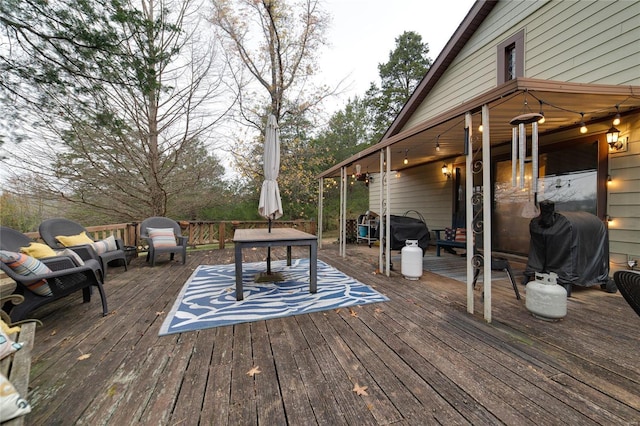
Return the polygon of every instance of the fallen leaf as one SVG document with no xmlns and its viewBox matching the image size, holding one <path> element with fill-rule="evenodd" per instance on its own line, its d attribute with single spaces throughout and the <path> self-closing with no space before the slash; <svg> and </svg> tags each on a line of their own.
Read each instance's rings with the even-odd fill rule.
<svg viewBox="0 0 640 426">
<path fill-rule="evenodd" d="M 57 330 L 53 330 L 50 335 L 53 336 L 55 336 L 57 334 Z"/>
<path fill-rule="evenodd" d="M 87 359 L 91 357 L 91 354 L 83 354 L 76 359 L 78 360 L 83 360 Z"/>
<path fill-rule="evenodd" d="M 358 315 L 356 311 L 352 309 L 350 309 L 350 316 L 353 317 L 358 318 Z"/>
<path fill-rule="evenodd" d="M 357 382 L 352 390 L 352 391 L 356 392 L 357 395 L 366 396 L 368 396 L 368 393 L 366 391 L 368 388 L 368 386 L 360 386 Z"/>
<path fill-rule="evenodd" d="M 116 385 L 113 385 L 108 389 L 107 394 L 110 397 L 112 397 L 116 395 L 116 391 L 117 389 Z"/>
<path fill-rule="evenodd" d="M 383 312 L 385 312 L 380 308 L 375 308 L 374 312 L 377 314 L 379 314 Z"/>
<path fill-rule="evenodd" d="M 340 313 L 341 309 L 342 308 L 339 308 L 335 309 L 336 314 L 337 313 Z"/>
<path fill-rule="evenodd" d="M 261 373 L 258 366 L 254 366 L 251 370 L 249 370 L 246 374 L 252 377 L 256 375 Z"/>
<path fill-rule="evenodd" d="M 165 314 L 165 312 L 163 311 L 158 311 L 157 313 L 156 311 L 156 316 L 159 316 Z"/>
</svg>

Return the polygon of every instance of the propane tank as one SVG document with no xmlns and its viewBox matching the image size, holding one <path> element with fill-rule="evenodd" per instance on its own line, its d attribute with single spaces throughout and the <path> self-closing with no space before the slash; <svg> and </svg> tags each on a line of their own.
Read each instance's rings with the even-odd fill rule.
<svg viewBox="0 0 640 426">
<path fill-rule="evenodd" d="M 545 320 L 558 320 L 566 316 L 567 310 L 567 292 L 565 288 L 557 283 L 557 273 L 550 272 L 549 274 L 539 273 L 535 273 L 535 280 L 526 284 L 526 308 L 536 317 Z"/>
<path fill-rule="evenodd" d="M 423 251 L 418 245 L 418 240 L 406 240 L 405 247 L 402 248 L 401 253 L 401 272 L 405 279 L 412 280 L 417 280 L 423 275 L 423 267 L 422 263 Z"/>
</svg>

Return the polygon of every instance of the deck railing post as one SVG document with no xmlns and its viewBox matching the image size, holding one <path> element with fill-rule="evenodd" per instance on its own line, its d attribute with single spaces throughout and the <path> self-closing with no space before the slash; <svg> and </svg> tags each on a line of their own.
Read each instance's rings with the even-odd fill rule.
<svg viewBox="0 0 640 426">
<path fill-rule="evenodd" d="M 219 248 L 224 250 L 225 246 L 225 222 L 220 222 L 218 226 L 218 234 Z"/>
</svg>

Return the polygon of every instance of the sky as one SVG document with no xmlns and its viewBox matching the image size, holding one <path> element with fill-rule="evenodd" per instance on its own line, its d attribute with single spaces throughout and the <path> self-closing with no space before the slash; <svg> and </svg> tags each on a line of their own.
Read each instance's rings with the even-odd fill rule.
<svg viewBox="0 0 640 426">
<path fill-rule="evenodd" d="M 414 31 L 422 36 L 422 41 L 430 46 L 429 57 L 434 61 L 473 5 L 474 0 L 324 0 L 324 7 L 333 18 L 327 33 L 329 47 L 320 58 L 319 63 L 323 82 L 333 87 L 344 78 L 347 89 L 335 106 L 339 109 L 345 104 L 348 98 L 364 94 L 372 81 L 379 84 L 378 73 L 378 64 L 388 62 L 390 52 L 395 48 L 395 39 L 405 31 Z"/>
</svg>

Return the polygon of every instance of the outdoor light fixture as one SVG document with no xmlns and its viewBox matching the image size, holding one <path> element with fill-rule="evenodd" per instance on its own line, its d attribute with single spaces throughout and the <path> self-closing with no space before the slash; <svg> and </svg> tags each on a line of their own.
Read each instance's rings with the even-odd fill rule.
<svg viewBox="0 0 640 426">
<path fill-rule="evenodd" d="M 606 140 L 610 147 L 610 151 L 618 151 L 623 148 L 623 144 L 620 140 L 619 142 L 619 137 L 620 131 L 614 127 L 612 127 L 607 131 L 606 136 Z"/>
<path fill-rule="evenodd" d="M 617 112 L 612 123 L 613 126 L 616 126 L 620 124 L 621 122 L 621 116 L 619 110 L 619 105 L 616 105 L 616 110 Z"/>
<path fill-rule="evenodd" d="M 582 134 L 586 134 L 588 130 L 584 121 L 584 113 L 581 112 L 580 132 Z"/>
<path fill-rule="evenodd" d="M 443 175 L 447 177 L 447 178 L 451 178 L 451 173 L 448 168 L 447 164 L 445 162 L 442 167 L 442 171 Z"/>
<path fill-rule="evenodd" d="M 608 222 L 612 222 L 613 220 L 613 218 L 607 214 L 605 217 L 605 220 Z"/>
<path fill-rule="evenodd" d="M 403 164 L 406 165 L 409 163 L 408 156 L 407 158 L 408 153 L 408 149 L 406 149 L 405 152 L 405 157 L 403 161 Z"/>
<path fill-rule="evenodd" d="M 439 139 L 440 135 L 438 135 L 436 139 L 436 144 L 435 148 L 436 152 L 439 152 L 440 150 Z"/>
<path fill-rule="evenodd" d="M 483 126 L 481 123 L 478 127 L 478 130 L 481 134 L 483 131 Z"/>
</svg>

